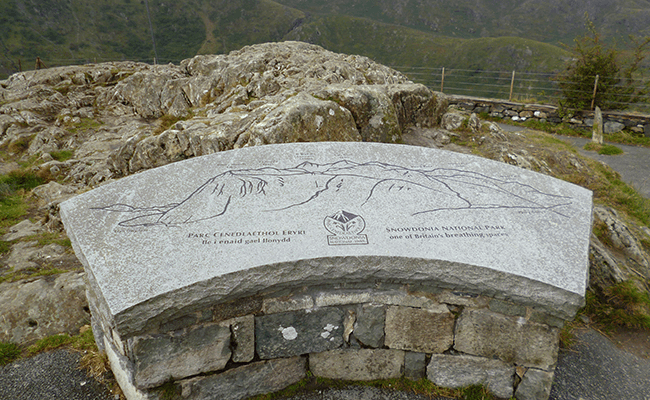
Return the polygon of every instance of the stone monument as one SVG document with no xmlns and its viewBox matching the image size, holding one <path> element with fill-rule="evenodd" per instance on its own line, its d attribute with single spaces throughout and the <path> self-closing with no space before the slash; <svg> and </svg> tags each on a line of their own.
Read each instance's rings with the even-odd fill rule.
<svg viewBox="0 0 650 400">
<path fill-rule="evenodd" d="M 482 158 L 440 150 L 399 145 L 321 142 L 272 145 L 238 149 L 186 160 L 130 176 L 78 196 L 61 204 L 61 215 L 77 256 L 85 266 L 96 341 L 108 353 L 115 376 L 129 399 L 151 398 L 162 385 L 171 380 L 184 399 L 239 398 L 280 389 L 303 378 L 308 368 L 318 376 L 351 379 L 374 379 L 401 376 L 425 376 L 443 386 L 459 386 L 448 378 L 458 374 L 453 365 L 476 372 L 461 384 L 482 383 L 503 398 L 537 389 L 541 382 L 550 382 L 556 360 L 558 330 L 583 305 L 588 273 L 588 254 L 592 207 L 590 191 L 548 176 Z M 459 356 L 442 354 L 453 348 Z"/>
<path fill-rule="evenodd" d="M 592 134 L 592 142 L 601 145 L 603 144 L 603 117 L 600 108 L 596 105 L 594 113 L 594 118 Z"/>
</svg>

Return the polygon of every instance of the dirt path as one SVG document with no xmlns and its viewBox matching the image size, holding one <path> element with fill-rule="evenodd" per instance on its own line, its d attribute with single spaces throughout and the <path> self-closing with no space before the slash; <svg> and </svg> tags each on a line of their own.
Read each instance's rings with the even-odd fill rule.
<svg viewBox="0 0 650 400">
<path fill-rule="evenodd" d="M 206 38 L 203 43 L 197 54 L 210 54 L 214 53 L 214 49 L 216 45 L 216 39 L 213 34 L 215 27 L 215 23 L 209 19 L 207 11 L 205 9 L 200 13 L 200 17 L 205 27 L 206 33 Z"/>
</svg>

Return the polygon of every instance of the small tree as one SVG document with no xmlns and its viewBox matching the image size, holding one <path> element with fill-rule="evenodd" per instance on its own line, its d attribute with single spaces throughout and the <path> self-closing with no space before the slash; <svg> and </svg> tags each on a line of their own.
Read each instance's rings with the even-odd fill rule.
<svg viewBox="0 0 650 400">
<path fill-rule="evenodd" d="M 635 87 L 634 78 L 638 72 L 641 63 L 645 57 L 650 38 L 646 38 L 640 41 L 634 37 L 630 37 L 635 46 L 632 55 L 632 59 L 625 60 L 622 53 L 613 48 L 609 48 L 601 41 L 600 36 L 593 23 L 585 13 L 587 35 L 574 39 L 575 47 L 569 50 L 575 55 L 563 72 L 555 77 L 562 91 L 563 100 L 560 106 L 577 109 L 591 109 L 595 84 L 597 89 L 593 106 L 598 106 L 602 109 L 624 109 L 631 103 L 643 101 L 648 102 L 642 97 L 649 92 L 648 84 Z"/>
</svg>

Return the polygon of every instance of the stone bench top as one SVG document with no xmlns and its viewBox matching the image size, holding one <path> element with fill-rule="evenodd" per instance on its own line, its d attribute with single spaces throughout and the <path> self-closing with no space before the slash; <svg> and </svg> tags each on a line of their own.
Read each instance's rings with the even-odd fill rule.
<svg viewBox="0 0 650 400">
<path fill-rule="evenodd" d="M 385 281 L 411 283 L 441 282 L 449 288 L 486 292 L 513 299 L 528 299 L 566 318 L 582 304 L 588 274 L 588 253 L 592 209 L 591 192 L 573 184 L 496 161 L 441 150 L 399 145 L 321 142 L 259 146 L 223 152 L 179 162 L 133 175 L 80 195 L 61 204 L 61 215 L 76 253 L 86 268 L 90 285 L 104 303 L 111 316 L 155 313 L 166 307 L 181 307 L 203 298 L 228 300 L 277 287 L 351 281 Z"/>
</svg>

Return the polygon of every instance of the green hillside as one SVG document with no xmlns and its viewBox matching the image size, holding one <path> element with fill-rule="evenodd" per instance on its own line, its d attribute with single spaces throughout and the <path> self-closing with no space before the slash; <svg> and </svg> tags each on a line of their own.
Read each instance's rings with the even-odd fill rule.
<svg viewBox="0 0 650 400">
<path fill-rule="evenodd" d="M 458 0 L 452 1 L 390 0 L 276 0 L 280 3 L 315 14 L 324 15 L 349 15 L 408 27 L 445 36 L 467 38 L 510 36 L 523 37 L 552 44 L 569 43 L 578 35 L 584 33 L 584 16 L 587 12 L 590 17 L 602 31 L 605 37 L 616 38 L 624 38 L 631 34 L 643 36 L 650 35 L 650 0 L 642 0 Z"/>
<path fill-rule="evenodd" d="M 280 41 L 291 28 L 305 17 L 304 13 L 268 0 L 239 0 L 233 1 L 185 0 L 173 2 L 158 0 L 0 0 L 0 79 L 20 69 L 33 69 L 36 57 L 40 57 L 47 66 L 110 60 L 133 60 L 153 63 L 155 57 L 159 63 L 176 62 L 200 53 L 224 53 L 249 44 L 270 41 Z M 149 23 L 147 8 L 150 12 L 155 48 Z"/>
<path fill-rule="evenodd" d="M 558 71 L 569 55 L 557 45 L 557 40 L 584 32 L 584 11 L 597 14 L 609 29 L 619 27 L 640 32 L 650 29 L 650 24 L 643 25 L 650 10 L 650 0 L 613 0 L 615 7 L 607 0 L 534 3 L 526 0 L 459 0 L 455 2 L 402 0 L 397 2 L 382 0 L 333 0 L 326 2 L 311 0 L 182 0 L 175 2 L 154 0 L 0 0 L 0 80 L 20 69 L 32 69 L 37 56 L 48 66 L 114 60 L 134 60 L 154 63 L 177 62 L 200 53 L 225 53 L 250 44 L 270 41 L 299 40 L 318 44 L 333 51 L 365 55 L 406 72 L 412 79 L 430 84 L 437 79 L 431 76 L 442 68 L 468 70 L 471 82 L 472 71 Z M 151 30 L 147 8 L 150 12 Z"/>
<path fill-rule="evenodd" d="M 546 71 L 560 68 L 568 53 L 555 46 L 522 38 L 512 37 L 461 39 L 439 36 L 409 28 L 381 23 L 366 19 L 343 16 L 330 16 L 312 19 L 289 33 L 285 38 L 310 42 L 334 51 L 353 54 L 363 54 L 389 65 L 413 67 L 431 66 L 469 69 L 526 70 L 539 70 Z"/>
<path fill-rule="evenodd" d="M 25 68 L 32 68 L 36 57 L 41 57 L 47 66 L 93 61 L 129 59 L 134 60 L 153 61 L 154 51 L 147 15 L 145 2 L 133 0 L 73 0 L 67 1 L 55 0 L 22 1 L 12 0 L 0 0 L 0 45 L 3 49 L 2 62 L 5 71 L 17 71 L 19 59 Z M 150 4 L 158 55 L 161 61 L 181 59 L 196 54 L 206 37 L 204 27 L 195 1 L 179 2 L 164 2 L 151 0 Z"/>
</svg>

